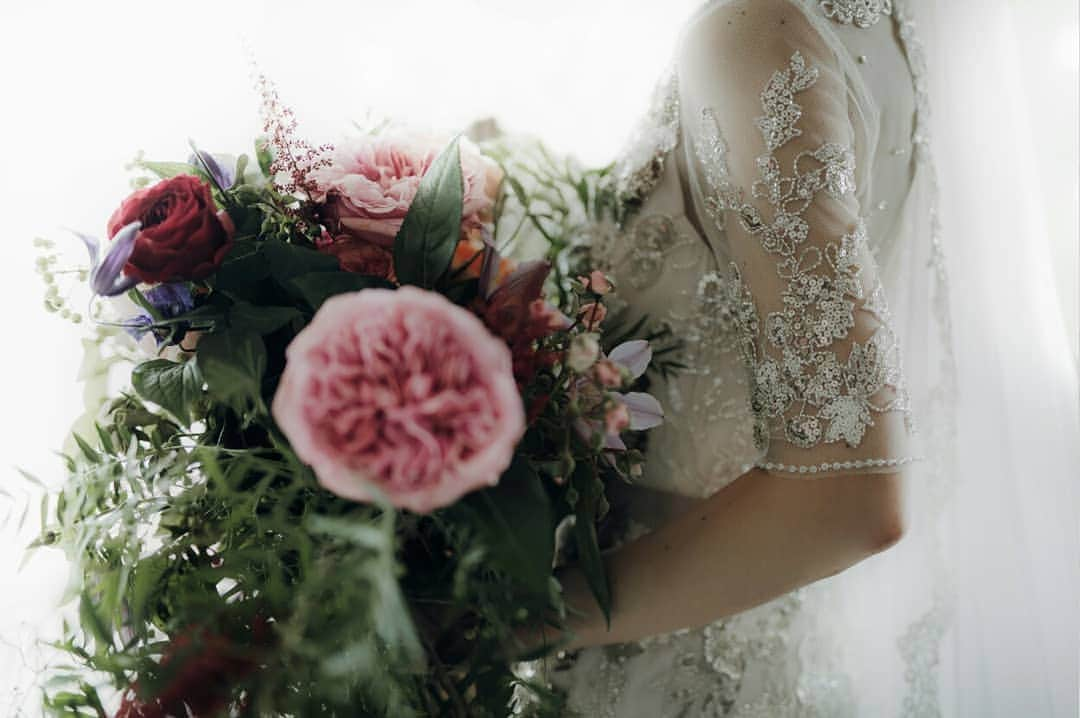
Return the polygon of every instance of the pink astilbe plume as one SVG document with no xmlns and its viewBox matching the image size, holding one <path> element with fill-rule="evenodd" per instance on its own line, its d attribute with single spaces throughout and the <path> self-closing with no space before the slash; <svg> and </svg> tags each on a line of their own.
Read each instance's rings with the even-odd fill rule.
<svg viewBox="0 0 1080 718">
<path fill-rule="evenodd" d="M 257 88 L 262 100 L 260 113 L 263 120 L 263 129 L 273 156 L 270 168 L 275 186 L 283 193 L 302 193 L 310 198 L 317 189 L 317 184 L 312 175 L 316 170 L 329 166 L 333 145 L 325 144 L 314 147 L 296 134 L 298 124 L 292 109 L 281 102 L 275 84 L 260 72 L 256 77 Z"/>
</svg>

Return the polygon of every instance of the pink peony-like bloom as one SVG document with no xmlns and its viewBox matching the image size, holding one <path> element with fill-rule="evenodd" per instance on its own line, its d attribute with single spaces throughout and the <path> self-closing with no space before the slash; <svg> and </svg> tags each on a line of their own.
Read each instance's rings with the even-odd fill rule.
<svg viewBox="0 0 1080 718">
<path fill-rule="evenodd" d="M 446 146 L 448 139 L 434 135 L 398 130 L 351 139 L 336 146 L 327 166 L 315 170 L 311 175 L 318 188 L 312 199 L 324 204 L 323 215 L 335 235 L 344 233 L 389 249 L 415 196 L 421 179 L 435 158 Z M 474 144 L 462 137 L 459 145 L 463 176 L 463 231 L 491 221 L 491 212 L 502 172 L 495 162 L 481 154 Z"/>
<path fill-rule="evenodd" d="M 524 411 L 512 371 L 510 351 L 504 342 L 492 335 L 478 318 L 436 293 L 405 287 L 397 290 L 368 290 L 331 297 L 287 348 L 287 364 L 272 405 L 273 415 L 300 459 L 311 465 L 323 487 L 345 498 L 366 502 L 382 494 L 395 506 L 423 513 L 452 503 L 467 492 L 495 484 L 509 464 L 525 428 Z"/>
</svg>

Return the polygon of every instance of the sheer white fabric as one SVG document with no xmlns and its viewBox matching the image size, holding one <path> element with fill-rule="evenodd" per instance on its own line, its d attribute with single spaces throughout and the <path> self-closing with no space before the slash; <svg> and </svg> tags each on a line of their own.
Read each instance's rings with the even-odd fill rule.
<svg viewBox="0 0 1080 718">
<path fill-rule="evenodd" d="M 1068 501 L 1042 529 L 1050 551 L 1076 548 L 1071 526 L 1076 488 L 1061 475 L 1077 470 L 1068 458 L 1075 419 L 1058 404 L 1052 432 L 1030 436 L 1040 421 L 1016 425 L 985 403 L 983 356 L 964 355 L 971 374 L 957 373 L 949 285 L 929 115 L 929 74 L 919 29 L 933 23 L 931 2 L 894 0 L 737 0 L 708 3 L 688 24 L 670 77 L 661 83 L 653 108 L 618 166 L 619 190 L 634 211 L 622 226 L 590 227 L 594 261 L 612 271 L 630 308 L 686 338 L 686 371 L 658 389 L 669 420 L 653 434 L 644 484 L 620 497 L 643 532 L 756 466 L 790 477 L 903 470 L 910 474 L 910 533 L 899 546 L 840 575 L 726 620 L 633 644 L 586 650 L 549 669 L 549 678 L 568 690 L 572 710 L 583 716 L 805 716 L 1068 715 L 1072 657 L 1035 608 L 1053 609 L 1060 621 L 1075 629 L 1075 565 L 1010 548 L 1005 531 L 962 518 L 974 507 L 994 509 L 1002 522 L 1026 517 L 1007 513 L 1000 492 L 1034 476 L 1004 479 L 1002 467 L 974 456 L 1038 466 Z M 965 348 L 986 352 L 1005 335 L 986 319 L 1024 316 L 1033 309 L 1024 295 L 1005 308 L 987 292 L 963 293 Z M 975 192 L 952 215 L 965 239 L 963 273 L 997 267 L 970 236 Z M 1005 579 L 986 580 L 999 557 L 1019 575 L 1043 579 L 998 601 Z M 1037 378 L 1014 357 L 996 378 L 1034 387 Z M 958 376 L 984 401 L 965 404 L 963 433 L 956 422 Z M 1042 459 L 1030 458 L 1009 432 L 1019 430 L 1040 444 Z M 1050 567 L 1067 568 L 1068 585 L 1058 593 L 1044 583 Z M 979 529 L 990 532 L 997 557 L 978 551 Z M 1028 347 L 1044 347 L 1059 328 L 1031 338 Z M 991 636 L 994 656 L 982 655 L 973 642 Z M 1030 666 L 1065 661 L 1043 679 Z M 987 289 L 999 287 L 1004 272 L 979 278 Z M 988 626 L 979 615 L 988 608 L 1004 627 Z M 978 439 L 1005 438 L 990 451 Z M 962 186 L 980 185 L 981 177 L 961 177 Z M 977 125 L 969 115 L 953 129 Z"/>
</svg>

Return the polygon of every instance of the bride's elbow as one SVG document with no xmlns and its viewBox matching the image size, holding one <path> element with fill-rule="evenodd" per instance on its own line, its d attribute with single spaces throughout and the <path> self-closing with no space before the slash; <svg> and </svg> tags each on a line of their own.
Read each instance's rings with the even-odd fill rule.
<svg viewBox="0 0 1080 718">
<path fill-rule="evenodd" d="M 868 533 L 867 549 L 874 554 L 887 550 L 899 543 L 906 533 L 907 529 L 901 512 L 897 511 L 890 515 L 884 516 L 878 520 Z"/>
<path fill-rule="evenodd" d="M 868 482 L 863 485 L 863 498 L 857 502 L 862 519 L 858 521 L 862 528 L 860 532 L 864 545 L 864 549 L 871 555 L 887 550 L 900 542 L 906 533 L 907 525 L 902 498 L 902 477 L 898 475 L 858 477 L 860 482 Z"/>
</svg>

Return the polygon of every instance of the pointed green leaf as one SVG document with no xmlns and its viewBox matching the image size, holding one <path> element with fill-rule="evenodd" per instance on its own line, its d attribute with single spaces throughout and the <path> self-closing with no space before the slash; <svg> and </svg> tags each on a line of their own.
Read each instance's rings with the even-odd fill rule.
<svg viewBox="0 0 1080 718">
<path fill-rule="evenodd" d="M 288 284 L 288 288 L 299 296 L 315 310 L 319 308 L 325 300 L 335 295 L 350 292 L 373 288 L 392 288 L 392 284 L 380 278 L 345 272 L 311 272 L 291 279 Z"/>
<path fill-rule="evenodd" d="M 294 320 L 302 317 L 300 311 L 292 307 L 270 306 L 256 306 L 248 302 L 240 301 L 232 306 L 229 311 L 229 322 L 231 327 L 238 329 L 247 329 L 263 335 L 269 334 L 277 330 Z"/>
<path fill-rule="evenodd" d="M 554 525 L 550 501 L 541 481 L 526 459 L 517 456 L 509 469 L 505 472 L 496 486 L 476 493 L 467 499 L 467 503 L 475 512 L 488 554 L 500 569 L 522 581 L 530 590 L 545 595 L 548 579 L 551 574 L 554 549 Z"/>
<path fill-rule="evenodd" d="M 262 406 L 261 383 L 267 360 L 265 347 L 261 338 L 258 334 L 249 330 L 233 330 L 205 335 L 200 340 L 197 356 L 198 366 L 211 394 L 216 398 L 237 407 L 245 407 L 252 403 L 258 407 Z"/>
<path fill-rule="evenodd" d="M 168 179 L 180 175 L 193 175 L 197 174 L 196 168 L 187 163 L 181 162 L 168 162 L 140 161 L 139 166 L 155 174 L 162 179 Z"/>
<path fill-rule="evenodd" d="M 574 538 L 579 557 L 580 565 L 590 588 L 607 621 L 610 626 L 611 597 L 608 579 L 600 551 L 596 529 L 596 511 L 599 499 L 600 486 L 594 474 L 595 468 L 586 463 L 578 464 L 571 480 L 580 497 L 575 508 Z"/>
<path fill-rule="evenodd" d="M 268 140 L 265 136 L 259 136 L 255 142 L 255 153 L 257 161 L 261 171 L 266 178 L 271 178 L 271 165 L 273 161 L 273 155 Z"/>
<path fill-rule="evenodd" d="M 87 459 L 92 462 L 96 462 L 100 461 L 100 454 L 95 450 L 77 433 L 73 433 L 72 436 L 80 450 Z"/>
<path fill-rule="evenodd" d="M 463 183 L 459 150 L 459 139 L 455 138 L 450 144 L 434 161 L 421 180 L 416 194 L 394 242 L 393 252 L 395 272 L 400 282 L 430 288 L 445 274 L 450 265 L 461 232 L 463 193 Z"/>
<path fill-rule="evenodd" d="M 284 286 L 288 280 L 309 272 L 330 272 L 339 270 L 340 266 L 339 260 L 334 256 L 320 252 L 312 248 L 290 244 L 273 238 L 262 243 L 260 249 L 269 264 L 271 274 L 277 282 Z"/>
<path fill-rule="evenodd" d="M 140 397 L 162 407 L 186 425 L 191 421 L 190 411 L 193 403 L 202 397 L 203 380 L 195 361 L 174 362 L 162 359 L 141 363 L 132 370 L 132 384 Z"/>
</svg>

